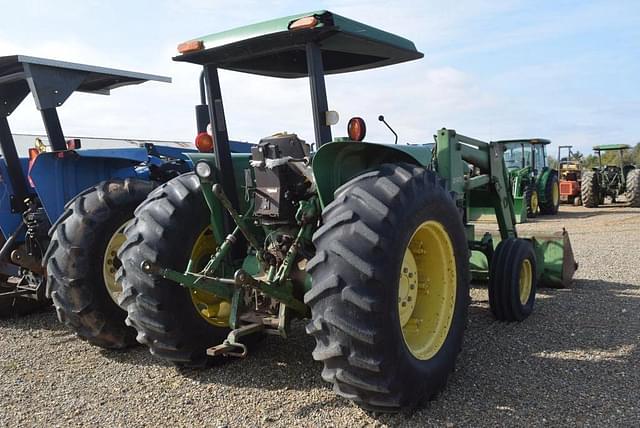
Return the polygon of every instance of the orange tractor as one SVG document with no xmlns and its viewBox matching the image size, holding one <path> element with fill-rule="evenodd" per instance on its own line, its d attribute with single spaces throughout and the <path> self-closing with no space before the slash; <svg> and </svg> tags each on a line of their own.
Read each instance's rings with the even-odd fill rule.
<svg viewBox="0 0 640 428">
<path fill-rule="evenodd" d="M 581 205 L 581 175 L 582 168 L 581 161 L 575 157 L 572 151 L 572 146 L 561 146 L 558 147 L 558 165 L 559 179 L 560 201 L 564 203 L 571 203 L 577 206 Z M 566 156 L 561 155 L 566 152 Z"/>
</svg>

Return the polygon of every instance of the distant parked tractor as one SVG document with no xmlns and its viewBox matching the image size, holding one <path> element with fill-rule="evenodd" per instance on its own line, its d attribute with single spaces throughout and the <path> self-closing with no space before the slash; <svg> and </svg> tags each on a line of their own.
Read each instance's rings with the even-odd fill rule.
<svg viewBox="0 0 640 428">
<path fill-rule="evenodd" d="M 581 205 L 581 190 L 582 168 L 582 162 L 576 158 L 574 153 L 571 150 L 573 146 L 564 145 L 558 147 L 558 162 L 560 198 L 561 202 L 577 205 Z"/>
<path fill-rule="evenodd" d="M 540 214 L 557 214 L 560 200 L 558 173 L 547 165 L 546 146 L 551 143 L 548 139 L 530 139 L 504 140 L 496 142 L 505 147 L 504 158 L 509 174 L 515 205 L 516 218 L 518 222 L 525 222 L 527 218 L 532 218 Z"/>
<path fill-rule="evenodd" d="M 0 145 L 3 157 L 0 163 L 0 226 L 5 241 L 0 251 L 0 313 L 10 313 L 14 307 L 37 306 L 48 303 L 45 291 L 47 275 L 50 285 L 56 276 L 74 284 L 74 293 L 55 297 L 56 286 L 49 290 L 54 292 L 54 299 L 65 305 L 76 303 L 73 309 L 68 308 L 69 318 L 89 317 L 93 313 L 87 305 L 81 305 L 78 299 L 88 296 L 82 289 L 88 284 L 102 283 L 102 264 L 100 250 L 113 234 L 107 212 L 120 210 L 119 204 L 123 199 L 142 198 L 155 187 L 154 182 L 167 180 L 190 169 L 184 149 L 149 145 L 136 148 L 93 150 L 81 150 L 81 140 L 67 139 L 63 134 L 57 111 L 75 91 L 108 95 L 112 89 L 153 80 L 169 83 L 170 78 L 39 58 L 16 55 L 0 57 Z M 47 136 L 35 140 L 26 157 L 20 157 L 7 118 L 19 106 L 30 92 L 41 115 Z M 59 240 L 60 225 L 69 219 L 70 209 L 75 206 L 85 216 L 79 221 L 67 225 L 64 240 Z M 42 265 L 49 243 L 54 243 L 48 254 L 59 253 L 56 264 L 47 268 Z M 78 245 L 73 239 L 81 236 L 85 241 L 94 240 L 95 246 Z M 91 206 L 76 200 L 76 205 L 68 203 L 80 193 L 83 201 L 95 201 Z M 72 273 L 63 269 L 73 263 L 78 273 Z M 53 238 L 48 233 L 54 224 Z"/>
<path fill-rule="evenodd" d="M 9 315 L 46 305 L 52 298 L 60 320 L 75 330 L 79 336 L 101 346 L 119 348 L 135 342 L 135 338 L 124 324 L 125 312 L 115 303 L 120 289 L 115 280 L 115 272 L 121 263 L 115 254 L 124 239 L 123 230 L 137 205 L 158 185 L 191 170 L 191 163 L 185 153 L 196 149 L 146 143 L 137 147 L 94 149 L 83 149 L 81 140 L 68 138 L 64 135 L 57 111 L 74 92 L 108 95 L 112 89 L 152 81 L 170 82 L 170 78 L 46 59 L 16 55 L 0 57 L 0 146 L 3 156 L 0 162 L 0 226 L 4 240 L 0 253 L 0 315 Z M 46 135 L 35 140 L 26 157 L 20 157 L 7 118 L 31 93 L 42 118 Z"/>
<path fill-rule="evenodd" d="M 583 172 L 582 177 L 581 192 L 582 204 L 586 207 L 596 207 L 605 203 L 605 198 L 609 197 L 612 203 L 616 202 L 618 197 L 624 195 L 629 205 L 633 207 L 640 207 L 640 169 L 635 165 L 624 163 L 624 152 L 632 148 L 628 145 L 624 144 L 597 145 L 593 149 L 598 159 L 598 165 L 590 171 Z M 603 153 L 612 151 L 617 152 L 616 161 L 603 163 Z"/>
</svg>

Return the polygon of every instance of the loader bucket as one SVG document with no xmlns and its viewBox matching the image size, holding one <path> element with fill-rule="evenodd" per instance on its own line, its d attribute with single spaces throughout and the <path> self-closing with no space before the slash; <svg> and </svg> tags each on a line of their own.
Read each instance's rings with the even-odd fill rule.
<svg viewBox="0 0 640 428">
<path fill-rule="evenodd" d="M 529 237 L 524 238 L 531 241 L 534 246 L 537 262 L 538 287 L 559 288 L 565 288 L 569 286 L 578 267 L 578 263 L 575 261 L 568 233 L 565 229 L 552 235 Z M 470 268 L 473 280 L 483 282 L 487 281 L 489 277 L 489 264 L 490 262 L 482 252 L 473 250 L 471 253 L 470 260 Z M 496 247 L 500 238 L 499 237 L 493 241 Z"/>
<path fill-rule="evenodd" d="M 531 238 L 536 254 L 538 262 L 539 286 L 543 287 L 560 288 L 565 288 L 569 286 L 578 267 L 578 263 L 575 261 L 569 237 L 567 231 L 563 228 L 562 232 L 550 236 L 542 237 L 535 237 Z"/>
</svg>

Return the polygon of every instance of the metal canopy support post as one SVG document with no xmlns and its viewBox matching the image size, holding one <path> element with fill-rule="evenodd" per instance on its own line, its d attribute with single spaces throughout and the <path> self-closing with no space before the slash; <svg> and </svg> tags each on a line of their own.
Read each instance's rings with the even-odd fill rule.
<svg viewBox="0 0 640 428">
<path fill-rule="evenodd" d="M 21 163 L 15 145 L 7 118 L 0 115 L 0 147 L 6 162 L 10 180 L 13 190 L 13 199 L 12 208 L 18 211 L 24 211 L 24 201 L 29 195 L 27 184 L 24 175 Z"/>
<path fill-rule="evenodd" d="M 316 143 L 318 147 L 332 140 L 331 130 L 330 126 L 326 124 L 326 113 L 328 110 L 328 104 L 324 76 L 324 69 L 321 50 L 319 46 L 313 42 L 308 42 L 306 46 L 307 69 L 310 83 L 314 127 Z"/>
<path fill-rule="evenodd" d="M 199 82 L 200 100 L 200 104 L 195 106 L 196 119 L 197 133 L 207 132 L 207 126 L 210 122 L 209 111 L 206 98 L 206 91 L 204 71 L 200 74 Z"/>
<path fill-rule="evenodd" d="M 239 210 L 239 206 L 234 173 L 224 112 L 219 79 L 217 68 L 213 65 L 204 65 L 204 79 L 206 86 L 206 92 L 208 104 L 208 112 L 212 128 L 213 135 L 216 167 L 220 173 L 217 178 L 222 187 L 227 198 L 235 210 Z M 243 253 L 244 241 L 244 237 L 239 237 L 236 245 L 231 249 L 231 257 L 235 259 L 243 257 L 247 253 Z M 234 222 L 229 213 L 225 211 L 224 220 L 224 231 L 228 234 L 232 233 Z"/>
<path fill-rule="evenodd" d="M 222 173 L 218 179 L 221 184 L 226 195 L 231 202 L 234 209 L 239 209 L 234 175 L 228 136 L 219 80 L 218 71 L 216 67 L 212 65 L 205 65 L 204 69 L 207 92 L 209 111 L 209 116 L 214 120 L 211 120 L 214 145 L 216 166 Z"/>
<path fill-rule="evenodd" d="M 62 151 L 67 150 L 66 143 L 57 112 L 55 108 L 47 108 L 41 110 L 41 114 L 50 145 L 53 151 Z"/>
<path fill-rule="evenodd" d="M 537 148 L 535 145 L 531 144 L 531 171 L 534 172 L 536 171 L 536 162 Z"/>
</svg>

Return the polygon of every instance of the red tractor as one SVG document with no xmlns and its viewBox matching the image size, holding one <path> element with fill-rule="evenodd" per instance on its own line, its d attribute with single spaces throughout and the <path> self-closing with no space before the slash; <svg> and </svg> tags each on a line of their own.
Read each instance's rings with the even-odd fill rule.
<svg viewBox="0 0 640 428">
<path fill-rule="evenodd" d="M 581 205 L 581 174 L 582 168 L 581 161 L 576 157 L 572 151 L 572 146 L 558 146 L 558 165 L 559 179 L 560 201 L 566 203 L 571 203 L 577 206 Z M 566 156 L 562 157 L 563 151 L 566 151 Z"/>
</svg>

